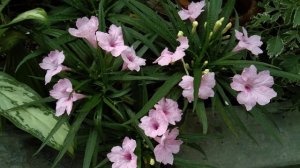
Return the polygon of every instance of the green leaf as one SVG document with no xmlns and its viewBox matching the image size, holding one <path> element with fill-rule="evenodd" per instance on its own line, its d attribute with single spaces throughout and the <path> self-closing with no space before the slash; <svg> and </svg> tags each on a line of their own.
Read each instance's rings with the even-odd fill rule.
<svg viewBox="0 0 300 168">
<path fill-rule="evenodd" d="M 199 119 L 199 120 L 202 124 L 203 130 L 203 134 L 206 134 L 208 129 L 208 125 L 206 113 L 204 102 L 199 100 L 198 98 L 199 103 L 198 101 L 196 108 L 196 113 Z"/>
<path fill-rule="evenodd" d="M 35 20 L 40 21 L 46 23 L 47 21 L 47 14 L 44 9 L 40 8 L 36 8 L 22 13 L 20 14 L 9 23 L 5 25 L 1 25 L 0 28 L 6 27 L 19 22 L 26 20 Z"/>
<path fill-rule="evenodd" d="M 181 73 L 175 73 L 157 90 L 151 98 L 137 114 L 130 120 L 124 123 L 124 124 L 128 124 L 134 121 L 135 120 L 137 120 L 146 114 L 147 114 L 150 109 L 153 108 L 156 103 L 163 97 L 167 95 L 170 90 L 182 79 L 180 78 L 184 75 Z"/>
<path fill-rule="evenodd" d="M 295 13 L 293 22 L 293 26 L 295 27 L 300 25 L 300 7 L 298 7 L 295 11 Z"/>
<path fill-rule="evenodd" d="M 196 162 L 191 160 L 186 160 L 180 157 L 176 156 L 174 161 L 174 165 L 175 164 L 177 168 L 215 168 L 212 166 L 201 163 Z"/>
<path fill-rule="evenodd" d="M 31 134 L 35 137 L 43 141 L 44 141 L 51 131 L 55 126 L 59 119 L 54 116 L 54 111 L 48 107 L 43 105 L 40 103 L 32 104 L 28 106 L 20 108 L 15 108 L 24 104 L 40 100 L 40 96 L 29 87 L 27 85 L 20 83 L 13 78 L 6 74 L 0 71 L 0 97 L 1 101 L 0 106 L 0 114 L 9 120 L 19 128 Z M 69 131 L 69 127 L 66 123 L 61 125 L 61 126 L 57 131 L 51 138 L 48 143 L 48 145 L 58 150 L 63 147 L 63 143 Z M 73 153 L 73 147 L 70 145 L 69 152 Z"/>
<path fill-rule="evenodd" d="M 18 64 L 16 69 L 15 72 L 17 72 L 20 67 L 25 63 L 31 59 L 32 59 L 41 55 L 42 53 L 43 55 L 43 51 L 41 50 L 37 50 L 33 52 L 24 57 L 20 63 Z"/>
<path fill-rule="evenodd" d="M 83 168 L 89 168 L 90 166 L 93 155 L 95 148 L 95 147 L 97 144 L 97 140 L 98 134 L 96 130 L 94 128 L 90 133 L 88 140 L 86 144 L 85 154 L 83 164 Z"/>
<path fill-rule="evenodd" d="M 11 0 L 1 0 L 0 9 L 0 13 L 2 13 L 2 11 L 7 5 L 10 1 Z"/>
<path fill-rule="evenodd" d="M 283 52 L 284 48 L 284 44 L 282 39 L 278 36 L 270 38 L 267 42 L 267 46 L 268 54 L 270 57 L 274 57 L 274 56 L 276 57 Z"/>
</svg>

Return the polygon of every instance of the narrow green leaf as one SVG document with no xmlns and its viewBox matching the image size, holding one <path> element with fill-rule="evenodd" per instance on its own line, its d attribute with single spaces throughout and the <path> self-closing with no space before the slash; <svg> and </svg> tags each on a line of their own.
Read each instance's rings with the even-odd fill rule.
<svg viewBox="0 0 300 168">
<path fill-rule="evenodd" d="M 198 115 L 199 120 L 202 124 L 203 130 L 203 134 L 206 134 L 208 129 L 208 125 L 206 113 L 204 102 L 198 99 L 199 102 L 197 104 L 196 111 L 197 117 Z"/>
<path fill-rule="evenodd" d="M 179 168 L 215 168 L 215 167 L 205 164 L 197 162 L 191 160 L 187 160 L 177 156 L 175 156 L 174 163 L 175 166 Z"/>
<path fill-rule="evenodd" d="M 296 27 L 300 25 L 300 7 L 297 7 L 297 9 L 295 11 L 293 23 L 293 27 Z"/>
<path fill-rule="evenodd" d="M 94 95 L 96 96 L 92 96 L 89 100 L 85 102 L 83 106 L 79 111 L 79 115 L 77 116 L 75 121 L 71 127 L 71 128 L 64 142 L 63 147 L 60 151 L 53 163 L 52 168 L 54 168 L 62 158 L 66 152 L 67 150 L 73 142 L 77 132 L 79 129 L 82 123 L 91 110 L 97 106 L 101 100 L 101 96 L 99 95 Z"/>
<path fill-rule="evenodd" d="M 182 79 L 180 78 L 184 75 L 181 73 L 175 73 L 155 92 L 151 98 L 137 114 L 130 120 L 124 123 L 124 124 L 128 124 L 134 121 L 135 120 L 137 120 L 148 113 L 149 110 L 154 107 L 154 106 L 162 97 L 166 96 L 171 89 Z"/>
<path fill-rule="evenodd" d="M 97 166 L 94 167 L 96 168 L 103 168 L 108 162 L 109 164 L 109 162 L 108 158 L 106 158 L 100 162 Z"/>
<path fill-rule="evenodd" d="M 274 125 L 265 115 L 259 108 L 255 107 L 250 111 L 251 113 L 252 114 L 253 114 L 254 119 L 261 125 L 266 132 L 273 136 L 275 140 L 277 140 L 281 145 L 282 143 L 282 141 L 278 134 L 279 132 Z"/>
<path fill-rule="evenodd" d="M 91 161 L 94 153 L 95 148 L 97 144 L 98 133 L 97 132 L 94 128 L 90 133 L 88 140 L 86 144 L 84 159 L 83 164 L 83 168 L 90 168 Z"/>
<path fill-rule="evenodd" d="M 33 52 L 24 57 L 20 63 L 18 64 L 16 69 L 15 72 L 17 72 L 20 67 L 25 63 L 31 59 L 32 59 L 41 55 L 42 53 L 43 55 L 43 51 L 41 50 L 37 50 Z"/>
</svg>

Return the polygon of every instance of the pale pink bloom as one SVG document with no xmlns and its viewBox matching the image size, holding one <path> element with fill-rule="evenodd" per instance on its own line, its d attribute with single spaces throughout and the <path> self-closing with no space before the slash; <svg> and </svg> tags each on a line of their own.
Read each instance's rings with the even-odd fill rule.
<svg viewBox="0 0 300 168">
<path fill-rule="evenodd" d="M 140 128 L 144 130 L 145 135 L 146 135 L 153 138 L 157 136 L 163 135 L 166 131 L 168 127 L 168 122 L 160 111 L 155 110 L 151 109 L 149 112 L 149 116 L 143 116 L 145 117 L 141 118 L 141 122 L 139 125 Z"/>
<path fill-rule="evenodd" d="M 129 47 L 121 53 L 121 56 L 124 62 L 123 65 L 122 70 L 128 69 L 132 71 L 134 71 L 132 70 L 138 71 L 140 70 L 140 66 L 142 66 L 146 65 L 146 60 L 137 56 L 136 55 L 136 54 L 133 48 L 131 47 L 130 49 Z"/>
<path fill-rule="evenodd" d="M 188 9 L 183 9 L 178 12 L 179 15 L 182 20 L 186 20 L 189 19 L 191 21 L 195 21 L 198 16 L 204 11 L 203 8 L 205 5 L 205 0 L 200 1 L 202 2 L 195 2 L 197 3 L 192 2 L 188 5 Z"/>
<path fill-rule="evenodd" d="M 56 104 L 56 116 L 61 116 L 66 111 L 69 116 L 72 109 L 73 103 L 74 102 L 85 97 L 85 95 L 79 94 L 74 91 L 72 87 L 72 82 L 71 84 L 70 80 L 65 78 L 66 79 L 61 79 L 54 85 L 52 90 L 50 92 L 50 96 L 58 100 Z"/>
<path fill-rule="evenodd" d="M 160 57 L 156 59 L 153 63 L 157 63 L 162 66 L 165 66 L 175 62 L 181 59 L 185 56 L 185 51 L 189 46 L 187 37 L 181 36 L 182 37 L 178 37 L 177 40 L 178 42 L 179 40 L 180 44 L 176 49 L 174 53 L 169 51 L 168 48 L 165 48 L 162 52 Z"/>
<path fill-rule="evenodd" d="M 233 82 L 230 84 L 231 88 L 235 90 L 240 92 L 237 97 L 237 101 L 241 104 L 245 105 L 245 106 L 248 112 L 249 111 L 256 105 L 257 102 L 259 105 L 265 105 L 269 103 L 271 99 L 277 96 L 277 93 L 271 88 L 274 83 L 274 80 L 272 76 L 270 76 L 270 72 L 268 70 L 262 71 L 257 74 L 257 70 L 255 66 L 253 65 L 252 65 L 248 68 L 244 68 L 244 69 L 241 75 L 235 75 L 233 78 Z"/>
<path fill-rule="evenodd" d="M 96 36 L 98 41 L 98 45 L 104 50 L 111 53 L 113 56 L 118 57 L 124 50 L 128 48 L 128 47 L 124 45 L 124 42 L 123 35 L 121 27 L 115 26 L 117 25 L 112 24 L 109 29 L 108 33 L 100 32 L 96 32 Z"/>
<path fill-rule="evenodd" d="M 92 46 L 96 48 L 97 46 L 96 36 L 96 32 L 98 29 L 99 24 L 98 19 L 97 17 L 93 16 L 92 15 L 90 19 L 86 18 L 88 17 L 79 18 L 77 19 L 76 24 L 77 29 L 73 28 L 69 28 L 68 30 L 71 35 L 77 37 L 86 39 Z"/>
<path fill-rule="evenodd" d="M 214 92 L 213 89 L 216 83 L 215 80 L 215 76 L 214 72 L 209 72 L 209 73 L 202 75 L 201 81 L 198 94 L 198 97 L 202 99 L 207 99 L 214 96 Z M 186 75 L 182 77 L 182 80 L 179 84 L 179 85 L 183 90 L 182 96 L 187 98 L 189 102 L 192 102 L 194 99 L 194 87 L 193 82 L 194 84 L 194 78 L 190 76 Z"/>
<path fill-rule="evenodd" d="M 154 152 L 156 160 L 157 161 L 162 163 L 166 165 L 167 164 L 171 164 L 172 166 L 174 159 L 173 154 L 175 154 L 179 152 L 180 151 L 180 147 L 183 142 L 180 140 L 176 140 L 176 139 L 179 134 L 179 130 L 176 128 L 173 128 L 169 134 L 169 130 L 166 131 L 162 137 L 156 137 L 155 139 L 159 144 L 154 148 Z"/>
<path fill-rule="evenodd" d="M 108 159 L 112 162 L 113 162 L 112 167 L 113 168 L 136 168 L 137 166 L 137 157 L 134 153 L 134 151 L 136 147 L 136 141 L 127 137 L 125 137 L 122 144 L 122 148 L 121 146 L 116 146 L 111 149 L 111 152 L 107 154 Z"/>
<path fill-rule="evenodd" d="M 63 51 L 59 52 L 58 50 L 54 50 L 49 53 L 48 56 L 44 57 L 42 61 L 39 65 L 42 69 L 47 70 L 45 77 L 45 84 L 49 83 L 54 75 L 55 75 L 61 72 L 62 71 L 70 70 L 71 69 L 67 67 L 62 65 L 63 62 L 65 58 L 65 56 L 63 53 Z"/>
<path fill-rule="evenodd" d="M 162 112 L 163 115 L 170 124 L 175 125 L 175 122 L 179 122 L 181 120 L 182 110 L 181 111 L 178 107 L 178 103 L 175 101 L 171 99 L 163 98 L 154 106 L 156 110 Z"/>
<path fill-rule="evenodd" d="M 257 55 L 263 53 L 263 52 L 260 48 L 263 43 L 261 40 L 261 37 L 257 35 L 253 35 L 249 37 L 248 36 L 246 29 L 243 27 L 242 26 L 243 32 L 244 33 L 238 32 L 240 31 L 235 30 L 235 35 L 239 42 L 237 45 L 233 50 L 234 51 L 238 51 L 246 49 L 252 52 L 252 54 Z"/>
</svg>

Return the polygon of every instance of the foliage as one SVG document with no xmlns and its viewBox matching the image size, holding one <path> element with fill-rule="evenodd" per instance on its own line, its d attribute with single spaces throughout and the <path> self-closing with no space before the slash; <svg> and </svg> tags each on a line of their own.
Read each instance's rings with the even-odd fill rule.
<svg viewBox="0 0 300 168">
<path fill-rule="evenodd" d="M 40 8 L 22 13 L 15 18 L 4 18 L 3 24 L 0 28 L 0 34 L 6 34 L 0 38 L 12 41 L 12 46 L 1 48 L 6 59 L 2 71 L 13 74 L 14 70 L 18 73 L 25 73 L 27 77 L 31 76 L 30 81 L 36 84 L 28 84 L 42 95 L 47 95 L 48 86 L 40 85 L 44 78 L 44 72 L 21 69 L 29 65 L 36 66 L 43 56 L 55 49 L 64 51 L 66 58 L 64 64 L 73 70 L 64 72 L 54 77 L 54 81 L 63 78 L 70 78 L 76 92 L 86 94 L 86 98 L 75 104 L 74 109 L 69 117 L 63 116 L 50 133 L 39 150 L 46 144 L 51 142 L 51 136 L 56 135 L 59 127 L 67 119 L 71 124 L 70 129 L 55 161 L 53 167 L 57 164 L 64 155 L 75 143 L 77 150 L 85 153 L 83 167 L 101 167 L 109 165 L 106 155 L 113 146 L 118 146 L 126 135 L 137 140 L 136 154 L 138 158 L 138 167 L 150 167 L 150 161 L 153 156 L 154 141 L 147 137 L 138 125 L 140 118 L 146 115 L 151 108 L 163 97 L 171 98 L 179 103 L 183 110 L 184 116 L 188 113 L 195 113 L 202 125 L 202 131 L 190 135 L 182 133 L 181 137 L 185 145 L 192 146 L 196 149 L 201 150 L 194 143 L 197 138 L 210 133 L 209 116 L 205 108 L 212 107 L 213 111 L 217 111 L 233 134 L 238 137 L 242 132 L 255 141 L 247 127 L 241 120 L 234 107 L 237 103 L 235 99 L 236 93 L 229 87 L 230 78 L 244 68 L 254 64 L 259 70 L 268 70 L 276 78 L 276 82 L 285 79 L 295 83 L 300 80 L 299 71 L 284 68 L 287 61 L 295 61 L 286 59 L 279 66 L 268 59 L 254 57 L 246 52 L 231 52 L 236 44 L 234 30 L 239 28 L 239 20 L 235 20 L 234 27 L 224 34 L 222 32 L 231 17 L 239 17 L 233 12 L 235 0 L 229 0 L 224 4 L 220 1 L 206 1 L 205 11 L 198 18 L 199 25 L 193 32 L 191 23 L 182 21 L 178 15 L 178 11 L 181 7 L 173 1 L 168 0 L 159 2 L 160 12 L 150 7 L 142 0 L 109 1 L 105 0 L 95 1 L 65 0 L 58 5 L 47 7 L 47 14 Z M 100 22 L 99 31 L 106 31 L 111 23 L 122 26 L 125 42 L 129 46 L 133 46 L 139 56 L 147 59 L 147 66 L 141 68 L 140 72 L 121 71 L 122 61 L 120 57 L 114 58 L 99 48 L 95 49 L 82 39 L 72 37 L 66 30 L 74 26 L 75 20 L 80 17 L 96 15 Z M 170 66 L 161 67 L 152 63 L 160 54 L 164 47 L 175 49 L 177 45 L 176 37 L 180 30 L 188 37 L 190 46 L 186 53 L 184 65 L 179 61 Z M 290 39 L 299 30 L 295 29 L 284 36 L 279 33 L 270 38 L 264 38 L 263 42 L 267 42 L 267 50 L 271 58 L 296 53 L 297 37 Z M 197 97 L 202 75 L 205 69 L 215 72 L 217 83 L 214 89 L 215 97 L 207 100 L 202 100 Z M 271 135 L 280 142 L 275 125 L 270 120 L 264 107 L 257 107 L 250 112 L 252 117 Z M 177 85 L 186 70 L 194 77 L 194 102 L 190 104 L 181 95 L 182 89 Z M 11 61 L 14 57 L 15 50 L 21 40 L 22 45 L 26 40 L 30 47 L 24 49 L 27 55 L 16 61 Z M 256 30 L 256 26 L 268 21 L 264 18 L 271 16 L 271 10 L 275 10 L 270 6 L 264 14 L 259 14 L 255 22 L 250 25 L 251 30 Z M 189 167 L 203 167 L 176 156 L 175 165 Z M 283 15 L 279 11 L 273 22 L 277 24 Z M 215 23 L 224 17 L 223 23 L 217 29 Z M 178 126 L 181 131 L 188 121 L 182 121 Z M 265 29 L 266 33 L 271 35 L 274 25 L 269 29 Z M 298 26 L 299 22 L 294 18 L 292 26 Z M 296 17 L 300 12 L 296 9 L 292 8 Z M 10 61 L 19 64 L 10 66 Z M 280 102 L 280 96 L 274 102 Z M 155 163 L 155 167 L 159 167 L 160 163 Z M 14 108 L 20 108 L 20 103 Z M 16 77 L 20 81 L 26 82 Z"/>
</svg>

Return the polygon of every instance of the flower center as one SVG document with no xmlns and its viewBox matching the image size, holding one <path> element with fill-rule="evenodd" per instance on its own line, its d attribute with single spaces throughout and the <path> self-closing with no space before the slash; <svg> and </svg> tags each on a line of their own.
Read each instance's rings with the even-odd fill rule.
<svg viewBox="0 0 300 168">
<path fill-rule="evenodd" d="M 156 122 L 152 124 L 153 129 L 156 130 L 159 128 L 159 123 Z"/>
<path fill-rule="evenodd" d="M 245 89 L 248 91 L 252 90 L 251 89 L 251 86 L 249 85 L 245 85 Z"/>
<path fill-rule="evenodd" d="M 132 155 L 128 152 L 124 154 L 124 156 L 125 160 L 130 161 L 132 160 Z"/>
<path fill-rule="evenodd" d="M 132 62 L 134 61 L 134 59 L 132 55 L 130 55 L 128 56 L 127 57 L 130 62 Z"/>
</svg>

